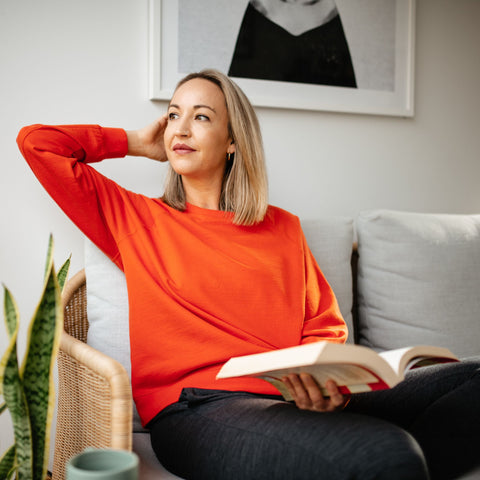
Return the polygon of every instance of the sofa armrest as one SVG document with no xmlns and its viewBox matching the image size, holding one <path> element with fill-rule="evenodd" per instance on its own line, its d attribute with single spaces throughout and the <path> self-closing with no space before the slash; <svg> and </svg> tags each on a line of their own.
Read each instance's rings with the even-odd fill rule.
<svg viewBox="0 0 480 480">
<path fill-rule="evenodd" d="M 125 449 L 132 450 L 132 398 L 130 382 L 127 372 L 121 364 L 64 331 L 61 338 L 58 359 L 58 404 L 53 473 L 53 480 L 63 480 L 65 476 L 65 465 L 69 458 L 88 447 Z M 65 317 L 65 329 L 71 331 L 72 317 L 76 317 L 76 324 L 86 322 L 88 330 L 88 323 L 83 302 L 78 300 L 86 286 L 76 276 L 70 280 L 77 284 L 75 288 L 66 288 L 64 293 Z M 82 327 L 78 331 L 86 330 Z"/>
</svg>

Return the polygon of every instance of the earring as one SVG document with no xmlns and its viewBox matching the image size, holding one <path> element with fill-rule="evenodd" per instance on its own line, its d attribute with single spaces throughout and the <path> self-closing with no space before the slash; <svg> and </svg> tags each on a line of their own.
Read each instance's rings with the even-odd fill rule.
<svg viewBox="0 0 480 480">
<path fill-rule="evenodd" d="M 232 155 L 234 154 L 230 153 L 227 153 L 227 160 L 228 162 L 232 161 Z"/>
</svg>

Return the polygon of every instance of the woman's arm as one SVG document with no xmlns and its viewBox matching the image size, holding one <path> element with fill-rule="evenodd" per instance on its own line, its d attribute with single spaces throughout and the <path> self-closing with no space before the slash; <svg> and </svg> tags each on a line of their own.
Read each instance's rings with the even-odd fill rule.
<svg viewBox="0 0 480 480">
<path fill-rule="evenodd" d="M 308 246 L 304 235 L 302 235 L 305 267 L 305 283 L 306 287 L 305 300 L 305 317 L 302 335 L 301 343 L 307 343 L 324 340 L 340 343 L 345 343 L 348 334 L 347 328 L 342 316 L 334 293 L 324 276 Z M 325 386 L 328 392 L 328 397 L 323 395 L 321 390 L 312 376 L 308 374 L 291 374 L 282 379 L 299 409 L 323 412 L 330 412 L 343 409 L 348 402 L 348 396 L 344 396 L 339 390 L 334 381 L 328 380 Z"/>
<path fill-rule="evenodd" d="M 127 154 L 127 138 L 124 130 L 104 128 L 94 125 L 48 126 L 41 125 L 35 125 L 21 129 L 17 139 L 20 150 L 38 179 L 47 191 L 74 223 L 116 263 L 121 266 L 114 230 L 122 222 L 119 216 L 125 210 L 123 202 L 128 201 L 128 193 L 112 181 L 102 175 L 87 164 L 105 159 L 122 157 Z"/>
</svg>

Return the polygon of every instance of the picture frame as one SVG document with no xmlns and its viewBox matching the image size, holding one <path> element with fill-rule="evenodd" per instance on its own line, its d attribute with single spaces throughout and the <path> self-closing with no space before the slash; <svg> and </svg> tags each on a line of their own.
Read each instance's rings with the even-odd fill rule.
<svg viewBox="0 0 480 480">
<path fill-rule="evenodd" d="M 384 31 L 383 35 L 390 36 L 390 46 L 382 54 L 382 59 L 376 58 L 379 41 L 370 40 L 370 44 L 376 46 L 370 50 L 372 59 L 363 52 L 357 53 L 357 57 L 363 60 L 364 77 L 374 83 L 378 65 L 391 64 L 390 87 L 363 86 L 359 83 L 357 88 L 233 77 L 234 81 L 242 88 L 254 106 L 276 108 L 395 116 L 410 117 L 414 116 L 415 0 L 337 0 L 336 4 L 341 15 L 346 37 L 354 40 L 348 43 L 353 46 L 352 57 L 355 66 L 355 47 L 369 43 L 365 39 L 355 42 L 355 32 Z M 184 26 L 186 15 L 195 15 L 192 9 L 204 2 L 190 0 L 149 0 L 149 96 L 151 100 L 169 100 L 178 81 L 188 73 L 205 68 L 216 68 L 226 73 L 225 69 L 213 64 L 216 58 L 214 50 L 207 56 L 204 40 L 197 45 L 195 36 L 187 45 L 180 34 L 179 25 L 188 33 L 192 30 Z M 232 2 L 228 0 L 208 0 L 223 17 L 215 19 L 216 25 L 225 23 L 227 31 L 236 33 L 243 12 L 248 4 L 248 0 Z M 210 15 L 203 18 L 194 17 L 194 28 L 195 32 L 204 25 L 206 40 L 211 36 Z M 196 69 L 183 71 L 178 58 L 193 58 Z M 352 8 L 360 8 L 371 16 L 363 16 L 364 25 L 359 18 L 359 9 L 354 16 Z M 379 4 L 389 16 L 375 19 Z M 181 23 L 179 19 L 179 5 L 183 1 L 186 6 Z M 216 41 L 215 45 L 226 43 L 231 52 L 234 43 Z M 366 3 L 371 2 L 371 8 L 364 8 Z M 238 22 L 232 27 L 228 22 Z M 387 29 L 388 20 L 391 24 Z"/>
</svg>

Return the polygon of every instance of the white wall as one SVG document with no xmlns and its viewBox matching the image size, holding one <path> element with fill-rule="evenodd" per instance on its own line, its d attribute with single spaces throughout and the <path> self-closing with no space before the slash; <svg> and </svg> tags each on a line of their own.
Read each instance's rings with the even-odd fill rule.
<svg viewBox="0 0 480 480">
<path fill-rule="evenodd" d="M 418 0 L 416 38 L 416 116 L 412 119 L 259 108 L 270 175 L 271 202 L 305 217 L 320 215 L 355 215 L 362 209 L 387 208 L 429 212 L 466 213 L 480 212 L 480 120 L 480 56 L 480 2 L 476 0 Z M 23 332 L 38 299 L 48 234 L 54 232 L 57 264 L 73 253 L 73 273 L 82 267 L 82 237 L 40 187 L 16 148 L 15 137 L 21 126 L 33 123 L 96 123 L 130 129 L 142 126 L 164 111 L 166 104 L 149 102 L 147 81 L 148 17 L 147 0 L 0 0 L 0 163 L 0 280 L 9 286 L 18 301 L 23 322 Z M 164 167 L 141 158 L 106 161 L 100 169 L 127 187 L 151 195 L 160 194 Z M 0 417 L 0 454 L 12 442 L 6 413 Z M 0 326 L 0 353 L 6 348 L 6 332 Z"/>
</svg>

